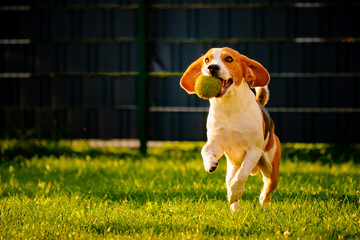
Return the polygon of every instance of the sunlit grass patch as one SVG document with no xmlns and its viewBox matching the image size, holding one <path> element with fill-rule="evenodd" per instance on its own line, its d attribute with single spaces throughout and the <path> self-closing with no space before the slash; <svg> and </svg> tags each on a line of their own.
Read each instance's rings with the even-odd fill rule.
<svg viewBox="0 0 360 240">
<path fill-rule="evenodd" d="M 210 175 L 204 172 L 199 151 L 201 144 L 181 143 L 150 149 L 149 155 L 145 157 L 126 149 L 127 154 L 118 153 L 114 154 L 92 154 L 88 152 L 72 155 L 19 157 L 18 161 L 4 161 L 0 163 L 0 238 L 9 239 L 21 239 L 30 238 L 43 239 L 66 238 L 89 239 L 105 238 L 132 239 L 208 239 L 212 238 L 227 239 L 274 239 L 278 238 L 325 239 L 359 238 L 360 230 L 360 165 L 353 160 L 337 164 L 335 160 L 327 163 L 322 161 L 310 162 L 287 158 L 282 160 L 278 187 L 272 195 L 271 204 L 264 208 L 260 206 L 258 199 L 262 186 L 261 173 L 254 177 L 249 177 L 241 203 L 242 209 L 235 214 L 230 211 L 226 198 L 226 187 L 225 183 L 226 163 L 222 158 L 217 170 Z"/>
</svg>

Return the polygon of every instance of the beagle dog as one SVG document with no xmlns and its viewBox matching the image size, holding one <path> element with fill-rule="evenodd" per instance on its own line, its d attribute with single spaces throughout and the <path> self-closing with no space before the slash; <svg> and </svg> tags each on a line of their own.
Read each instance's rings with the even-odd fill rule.
<svg viewBox="0 0 360 240">
<path fill-rule="evenodd" d="M 244 191 L 245 183 L 249 175 L 256 175 L 260 169 L 262 173 L 264 185 L 259 198 L 261 206 L 265 206 L 270 201 L 270 193 L 276 188 L 278 181 L 278 175 L 281 153 L 280 141 L 274 132 L 274 124 L 265 106 L 268 101 L 269 93 L 267 86 L 270 79 L 268 71 L 259 63 L 230 48 L 212 48 L 203 56 L 198 59 L 187 68 L 180 81 L 181 87 L 189 94 L 195 93 L 194 87 L 196 79 L 199 74 L 216 77 L 222 81 L 222 88 L 217 96 L 209 99 L 210 105 L 207 121 L 207 141 L 201 152 L 205 170 L 210 173 L 216 170 L 219 159 L 225 154 L 227 161 L 227 169 L 226 180 L 228 200 L 233 211 L 240 209 L 240 200 Z M 247 85 L 256 90 L 256 96 Z"/>
</svg>

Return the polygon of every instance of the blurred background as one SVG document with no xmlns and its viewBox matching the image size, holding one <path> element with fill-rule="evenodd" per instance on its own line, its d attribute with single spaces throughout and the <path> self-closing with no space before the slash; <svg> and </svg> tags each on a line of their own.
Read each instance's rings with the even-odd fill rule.
<svg viewBox="0 0 360 240">
<path fill-rule="evenodd" d="M 360 13 L 360 2 L 350 1 L 240 0 L 159 0 L 155 1 L 117 0 L 2 0 L 0 8 L 0 138 L 43 138 L 128 139 L 155 140 L 206 141 L 206 123 L 208 102 L 187 93 L 178 86 L 181 75 L 190 64 L 212 47 L 231 47 L 264 65 L 271 74 L 269 109 L 276 126 L 276 131 L 282 142 L 316 142 L 351 143 L 360 141 Z"/>
</svg>

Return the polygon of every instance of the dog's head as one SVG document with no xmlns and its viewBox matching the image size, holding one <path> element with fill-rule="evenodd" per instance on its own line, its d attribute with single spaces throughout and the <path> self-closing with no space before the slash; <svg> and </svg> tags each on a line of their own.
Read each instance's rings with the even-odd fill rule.
<svg viewBox="0 0 360 240">
<path fill-rule="evenodd" d="M 269 82 L 270 77 L 268 72 L 260 63 L 245 56 L 230 48 L 224 47 L 226 48 L 215 48 L 211 49 L 203 56 L 198 59 L 189 66 L 183 75 L 180 81 L 180 86 L 190 94 L 195 93 L 194 86 L 195 88 L 195 81 L 199 74 L 216 77 L 222 81 L 222 88 L 217 97 L 223 96 L 233 88 L 240 85 L 243 81 L 244 78 L 249 83 L 251 87 L 261 87 L 267 85 Z"/>
</svg>

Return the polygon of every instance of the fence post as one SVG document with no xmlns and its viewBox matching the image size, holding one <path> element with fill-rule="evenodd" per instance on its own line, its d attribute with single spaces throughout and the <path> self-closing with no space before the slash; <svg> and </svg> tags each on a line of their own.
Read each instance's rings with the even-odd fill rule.
<svg viewBox="0 0 360 240">
<path fill-rule="evenodd" d="M 147 19 L 147 7 L 146 0 L 139 0 L 138 5 L 138 91 L 139 99 L 138 108 L 138 131 L 140 143 L 140 152 L 146 155 L 147 149 L 148 119 L 148 104 L 147 100 L 148 96 L 147 77 Z"/>
</svg>

